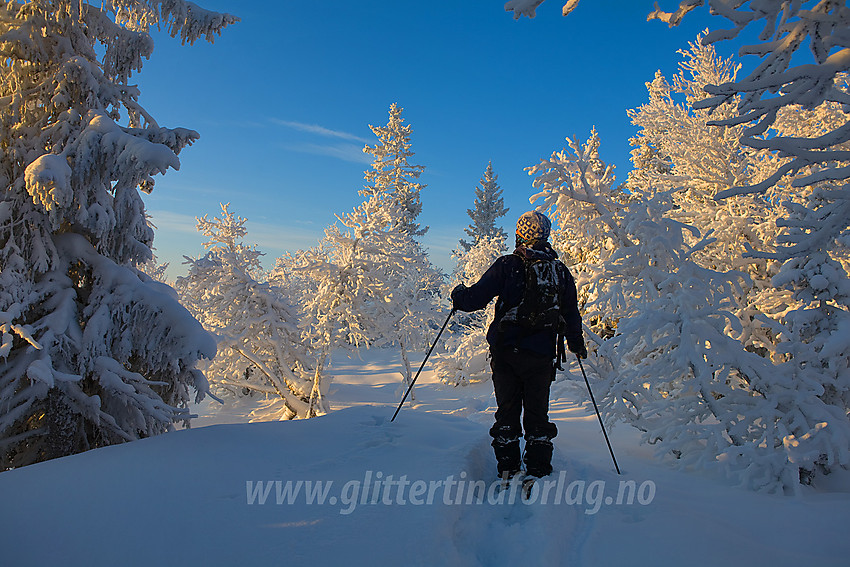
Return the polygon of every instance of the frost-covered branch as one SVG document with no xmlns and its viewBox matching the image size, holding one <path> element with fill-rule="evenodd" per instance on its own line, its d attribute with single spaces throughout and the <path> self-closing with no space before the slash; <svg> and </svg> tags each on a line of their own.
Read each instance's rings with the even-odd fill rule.
<svg viewBox="0 0 850 567">
<path fill-rule="evenodd" d="M 752 147 L 778 152 L 779 156 L 793 158 L 762 183 L 734 187 L 719 194 L 718 198 L 765 191 L 787 174 L 793 174 L 815 167 L 831 172 L 796 179 L 793 184 L 798 187 L 815 183 L 821 178 L 846 179 L 850 172 L 846 166 L 836 170 L 836 162 L 848 161 L 850 154 L 842 148 L 850 139 L 846 116 L 842 124 L 818 136 L 803 138 L 779 134 L 765 137 L 769 129 L 774 127 L 781 110 L 793 107 L 811 110 L 830 102 L 850 104 L 850 95 L 839 87 L 840 77 L 850 69 L 850 10 L 844 1 L 815 0 L 788 2 L 760 2 L 753 0 L 731 3 L 720 0 L 707 0 L 712 13 L 722 16 L 733 24 L 732 29 L 711 31 L 703 40 L 704 45 L 735 38 L 749 26 L 762 25 L 758 44 L 740 46 L 739 55 L 753 54 L 761 58 L 761 62 L 745 77 L 709 85 L 704 88 L 712 96 L 694 104 L 694 109 L 715 109 L 731 100 L 738 99 L 737 115 L 714 120 L 712 124 L 727 126 L 750 124 L 742 133 L 742 143 Z M 657 8 L 649 17 L 663 20 L 671 25 L 678 25 L 684 15 L 703 4 L 703 0 L 684 0 L 676 12 L 667 14 Z M 807 41 L 814 63 L 791 64 L 793 57 Z"/>
</svg>

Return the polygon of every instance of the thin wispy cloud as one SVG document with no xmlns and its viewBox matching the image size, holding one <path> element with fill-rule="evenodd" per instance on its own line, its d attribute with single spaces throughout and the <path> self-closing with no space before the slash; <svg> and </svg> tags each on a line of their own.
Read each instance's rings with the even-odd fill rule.
<svg viewBox="0 0 850 567">
<path fill-rule="evenodd" d="M 273 118 L 272 122 L 278 125 L 304 132 L 313 133 L 321 136 L 337 138 L 365 143 L 369 143 L 366 139 L 356 135 L 347 132 L 330 129 L 320 125 L 314 124 L 310 124 L 294 121 L 289 121 Z"/>
<path fill-rule="evenodd" d="M 310 143 L 304 143 L 302 144 L 294 144 L 283 146 L 287 150 L 318 155 L 324 155 L 350 162 L 356 163 L 367 164 L 372 163 L 372 157 L 368 154 L 363 153 L 361 146 L 354 144 L 343 143 L 331 145 L 326 145 Z"/>
<path fill-rule="evenodd" d="M 302 228 L 294 228 L 291 224 L 285 225 L 278 223 L 258 222 L 248 219 L 246 226 L 248 233 L 245 239 L 246 244 L 256 244 L 261 250 L 277 252 L 284 250 L 293 250 L 313 246 L 321 235 L 321 230 Z M 195 235 L 197 242 L 207 239 L 197 231 L 197 217 L 191 215 L 159 210 L 148 211 L 152 223 L 156 226 L 157 234 L 161 234 L 164 238 L 156 240 L 163 241 L 167 238 L 188 234 Z M 220 215 L 218 212 L 206 215 L 210 218 Z"/>
<path fill-rule="evenodd" d="M 146 210 L 147 214 L 151 217 L 151 223 L 155 226 L 157 234 L 162 232 L 197 235 L 201 238 L 196 228 L 197 220 L 195 216 L 164 210 Z"/>
</svg>

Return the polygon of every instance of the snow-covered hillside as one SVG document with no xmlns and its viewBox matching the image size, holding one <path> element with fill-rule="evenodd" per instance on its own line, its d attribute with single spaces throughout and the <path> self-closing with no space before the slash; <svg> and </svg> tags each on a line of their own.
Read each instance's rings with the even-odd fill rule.
<svg viewBox="0 0 850 567">
<path fill-rule="evenodd" d="M 672 471 L 653 457 L 651 448 L 637 445 L 638 433 L 623 425 L 610 432 L 623 475 L 616 475 L 593 413 L 577 401 L 581 394 L 566 380 L 553 386 L 552 415 L 559 427 L 551 488 L 541 487 L 527 504 L 509 490 L 498 493 L 492 489 L 495 466 L 487 431 L 492 418 L 491 386 L 487 383 L 457 389 L 441 385 L 426 371 L 417 390 L 415 407 L 408 406 L 390 423 L 401 375 L 390 350 L 366 352 L 364 360 L 338 358 L 334 363 L 333 412 L 315 419 L 278 422 L 222 424 L 239 419 L 232 410 L 204 416 L 194 428 L 0 473 L 0 554 L 3 566 L 318 565 L 682 565 L 846 566 L 850 552 L 846 531 L 850 513 L 850 477 L 833 475 L 829 492 L 806 492 L 800 497 L 767 496 L 730 487 L 715 479 Z M 628 487 L 617 504 L 620 481 L 634 481 L 633 503 L 628 504 Z"/>
</svg>

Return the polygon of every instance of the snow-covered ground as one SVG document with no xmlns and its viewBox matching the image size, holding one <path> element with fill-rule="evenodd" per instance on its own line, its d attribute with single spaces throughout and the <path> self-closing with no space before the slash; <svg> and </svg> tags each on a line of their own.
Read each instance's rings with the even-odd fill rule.
<svg viewBox="0 0 850 567">
<path fill-rule="evenodd" d="M 464 388 L 443 387 L 426 370 L 417 386 L 415 404 L 404 408 L 395 422 L 389 422 L 399 393 L 400 372 L 391 350 L 365 352 L 363 361 L 336 356 L 331 397 L 334 411 L 324 417 L 303 421 L 244 423 L 244 408 L 213 410 L 206 403 L 197 408 L 203 415 L 192 429 L 0 473 L 0 564 L 4 566 L 319 565 L 514 565 L 845 566 L 850 560 L 850 476 L 834 474 L 828 491 L 807 491 L 800 497 L 765 496 L 726 486 L 719 480 L 671 470 L 638 442 L 638 434 L 624 425 L 609 432 L 623 475 L 617 477 L 595 417 L 568 380 L 553 386 L 552 417 L 559 426 L 551 485 L 540 484 L 527 503 L 510 490 L 497 492 L 492 482 L 496 469 L 487 434 L 494 403 L 488 382 Z"/>
</svg>

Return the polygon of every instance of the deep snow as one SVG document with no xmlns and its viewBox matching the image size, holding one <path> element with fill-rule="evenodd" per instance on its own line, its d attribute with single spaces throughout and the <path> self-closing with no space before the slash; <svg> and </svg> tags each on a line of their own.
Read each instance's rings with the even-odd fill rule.
<svg viewBox="0 0 850 567">
<path fill-rule="evenodd" d="M 728 486 L 718 479 L 673 471 L 654 457 L 651 448 L 638 445 L 638 433 L 623 425 L 609 432 L 623 475 L 617 478 L 597 422 L 568 380 L 553 386 L 552 416 L 558 425 L 554 480 L 562 479 L 542 503 L 542 491 L 530 505 L 504 491 L 502 504 L 486 495 L 482 504 L 454 504 L 457 484 L 446 495 L 437 482 L 482 480 L 488 489 L 496 471 L 488 437 L 493 401 L 489 383 L 455 388 L 441 385 L 426 371 L 416 389 L 416 404 L 404 408 L 394 423 L 388 422 L 399 396 L 400 368 L 390 350 L 366 352 L 363 361 L 336 356 L 331 398 L 334 411 L 324 417 L 303 421 L 222 424 L 243 419 L 245 406 L 214 411 L 206 404 L 196 408 L 204 414 L 192 429 L 0 473 L 0 554 L 3 566 L 107 565 L 111 566 L 204 565 L 659 565 L 691 566 L 710 565 L 847 565 L 850 547 L 846 533 L 850 512 L 850 476 L 834 474 L 828 491 L 805 490 L 802 497 L 767 496 Z M 272 483 L 264 504 L 256 481 L 304 482 L 294 502 L 277 504 L 277 486 Z M 604 497 L 616 498 L 620 480 L 634 480 L 648 503 L 606 504 Z M 333 481 L 322 504 L 307 504 L 306 481 Z M 387 480 L 391 474 L 395 482 L 385 492 L 375 492 L 375 479 Z M 428 493 L 413 494 L 414 484 L 431 490 L 434 502 L 427 504 Z M 569 504 L 580 492 L 586 499 Z"/>
</svg>

